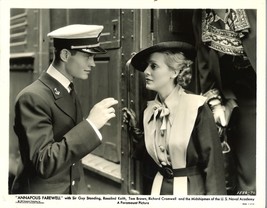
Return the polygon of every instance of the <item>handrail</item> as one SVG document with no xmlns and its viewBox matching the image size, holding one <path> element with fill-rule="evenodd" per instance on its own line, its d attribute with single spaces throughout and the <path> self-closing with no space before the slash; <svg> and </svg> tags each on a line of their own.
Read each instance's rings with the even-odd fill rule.
<svg viewBox="0 0 267 208">
<path fill-rule="evenodd" d="M 127 180 L 128 186 L 127 184 L 128 189 L 128 193 L 134 195 L 139 195 L 140 193 L 140 191 L 135 188 L 137 187 L 134 187 L 135 183 L 133 180 L 134 178 L 133 173 L 134 175 L 134 166 L 133 162 L 129 156 L 129 161 L 128 178 L 128 182 Z M 126 73 L 126 74 L 129 79 L 130 65 L 132 57 L 137 53 L 134 52 L 132 53 L 131 54 L 131 58 L 127 61 L 125 65 Z M 130 81 L 128 81 L 127 86 L 127 92 L 130 88 Z M 131 144 L 130 145 L 130 153 L 133 152 L 132 147 L 134 146 Z M 127 134 L 129 135 L 128 129 L 126 127 Z M 128 100 L 130 100 L 129 96 L 129 92 L 127 96 L 128 98 Z M 130 143 L 131 143 L 131 142 L 129 138 Z M 129 107 L 128 105 L 127 107 Z"/>
</svg>

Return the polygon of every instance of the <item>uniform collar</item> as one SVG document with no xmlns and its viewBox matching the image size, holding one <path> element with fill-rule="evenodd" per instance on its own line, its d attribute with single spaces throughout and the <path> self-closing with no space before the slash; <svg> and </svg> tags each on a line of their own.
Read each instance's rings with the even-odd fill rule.
<svg viewBox="0 0 267 208">
<path fill-rule="evenodd" d="M 47 73 L 52 77 L 57 80 L 60 84 L 62 84 L 65 89 L 69 92 L 70 92 L 69 86 L 70 82 L 66 77 L 62 74 L 51 64 L 47 70 Z"/>
<path fill-rule="evenodd" d="M 50 89 L 54 97 L 55 104 L 64 112 L 71 117 L 74 123 L 76 122 L 76 110 L 75 105 L 73 102 L 72 98 L 65 87 L 57 80 L 49 74 L 45 72 L 38 78 L 47 88 L 49 88 Z"/>
</svg>

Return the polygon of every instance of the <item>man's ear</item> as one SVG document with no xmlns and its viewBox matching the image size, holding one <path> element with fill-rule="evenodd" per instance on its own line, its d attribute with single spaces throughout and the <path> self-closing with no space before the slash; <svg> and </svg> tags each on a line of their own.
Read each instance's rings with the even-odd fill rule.
<svg viewBox="0 0 267 208">
<path fill-rule="evenodd" d="M 67 62 L 67 61 L 70 56 L 71 55 L 69 50 L 65 49 L 62 49 L 60 52 L 60 57 L 63 62 Z"/>
</svg>

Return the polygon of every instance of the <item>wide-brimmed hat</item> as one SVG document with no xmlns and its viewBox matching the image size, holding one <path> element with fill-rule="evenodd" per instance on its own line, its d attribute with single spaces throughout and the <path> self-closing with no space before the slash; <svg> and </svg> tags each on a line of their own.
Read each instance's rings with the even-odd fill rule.
<svg viewBox="0 0 267 208">
<path fill-rule="evenodd" d="M 47 36 L 53 38 L 54 47 L 60 49 L 64 49 L 62 48 L 69 49 L 78 50 L 86 53 L 95 54 L 102 54 L 107 52 L 106 50 L 101 47 L 99 41 L 100 35 L 104 27 L 101 25 L 89 25 L 79 24 L 75 24 L 73 25 L 69 25 L 55 30 L 49 33 Z"/>
<path fill-rule="evenodd" d="M 176 41 L 170 41 L 166 42 L 162 42 L 147 48 L 139 52 L 132 58 L 131 63 L 134 68 L 138 70 L 143 72 L 146 68 L 148 64 L 147 61 L 150 55 L 155 52 L 169 51 L 176 52 L 182 52 L 187 59 L 194 60 L 196 53 L 195 48 L 190 44 L 186 42 Z"/>
</svg>

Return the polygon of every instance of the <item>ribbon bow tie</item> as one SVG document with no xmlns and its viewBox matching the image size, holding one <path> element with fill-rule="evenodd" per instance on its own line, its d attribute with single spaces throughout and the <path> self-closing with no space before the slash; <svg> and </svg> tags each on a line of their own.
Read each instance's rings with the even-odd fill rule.
<svg viewBox="0 0 267 208">
<path fill-rule="evenodd" d="M 167 117 L 165 116 L 169 115 L 170 112 L 168 108 L 162 105 L 160 106 L 156 106 L 153 108 L 154 112 L 154 119 L 155 119 L 159 116 L 160 118 Z"/>
<path fill-rule="evenodd" d="M 160 128 L 161 134 L 164 134 L 164 132 L 167 128 L 167 117 L 170 113 L 169 109 L 163 105 L 158 105 L 153 108 L 154 111 L 153 116 L 154 123 L 155 121 L 156 123 L 157 118 L 161 118 L 159 119 L 163 122 L 162 123 Z"/>
</svg>

